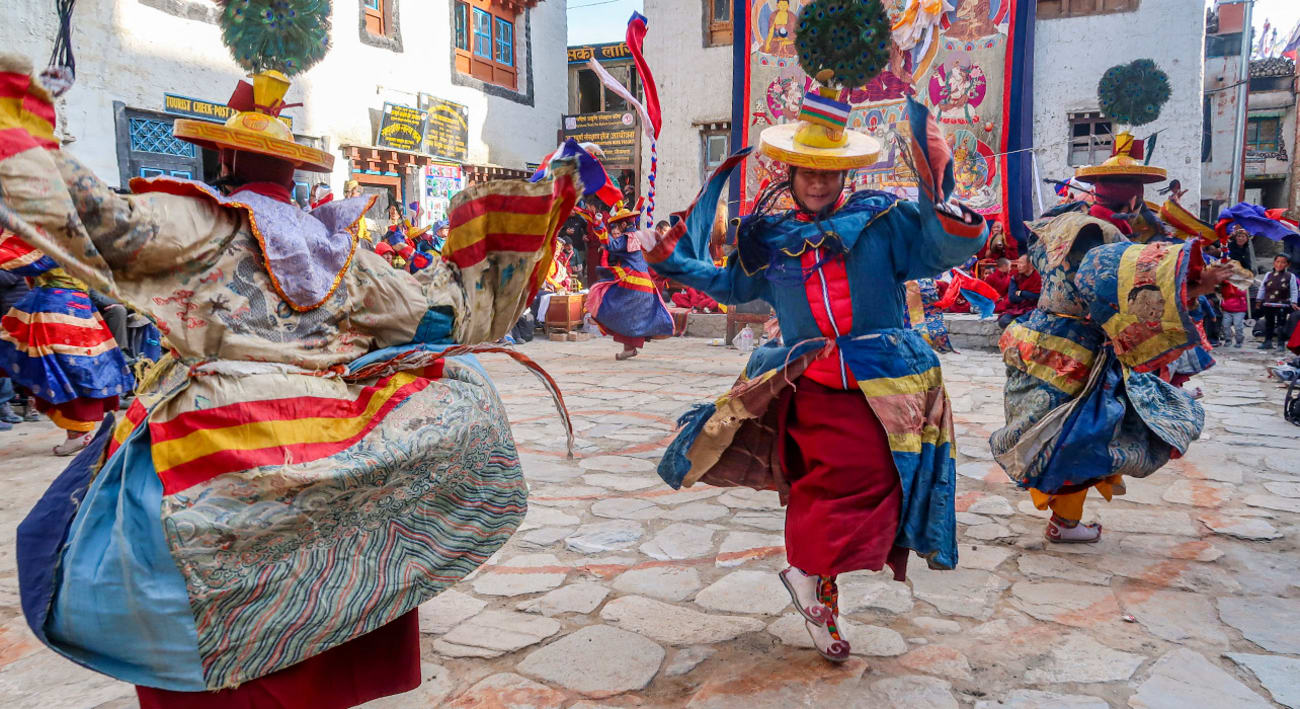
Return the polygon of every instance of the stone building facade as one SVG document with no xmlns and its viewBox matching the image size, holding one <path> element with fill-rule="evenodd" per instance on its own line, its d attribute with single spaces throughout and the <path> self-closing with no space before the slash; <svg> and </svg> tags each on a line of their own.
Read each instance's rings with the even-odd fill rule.
<svg viewBox="0 0 1300 709">
<path fill-rule="evenodd" d="M 707 149 L 729 155 L 732 108 L 732 48 L 730 31 L 721 32 L 712 17 L 730 11 L 732 0 L 689 1 L 665 0 L 644 0 L 644 12 L 651 22 L 645 49 L 646 60 L 654 72 L 663 109 L 663 124 L 658 146 L 657 202 L 661 216 L 685 208 L 700 189 L 707 166 Z M 643 158 L 643 174 L 648 171 L 648 155 Z"/>
<path fill-rule="evenodd" d="M 306 105 L 286 110 L 298 139 L 328 150 L 336 156 L 334 173 L 323 178 L 338 192 L 349 177 L 409 202 L 420 188 L 422 167 L 445 166 L 467 179 L 519 174 L 553 149 L 561 115 L 565 112 L 567 74 L 564 57 L 553 48 L 565 45 L 566 1 L 560 0 L 334 0 L 331 52 L 321 63 L 296 79 L 286 101 Z M 73 48 L 77 58 L 78 82 L 59 104 L 69 149 L 112 185 L 138 175 L 163 172 L 200 179 L 214 170 L 213 157 L 171 138 L 170 121 L 179 114 L 215 120 L 243 73 L 221 43 L 216 4 L 208 0 L 81 0 L 73 17 Z M 459 160 L 433 157 L 421 149 L 407 151 L 375 148 L 385 103 L 413 107 L 435 100 L 451 103 L 464 121 L 464 154 Z M 0 16 L 5 17 L 5 50 L 29 56 L 39 67 L 50 54 L 58 23 L 52 3 L 0 0 Z"/>
<path fill-rule="evenodd" d="M 1204 91 L 1204 129 L 1205 139 L 1202 169 L 1201 215 L 1212 220 L 1222 207 L 1244 200 L 1270 208 L 1296 208 L 1294 170 L 1295 140 L 1297 129 L 1297 78 L 1295 61 L 1282 57 L 1251 60 L 1249 64 L 1246 122 L 1243 138 L 1245 144 L 1242 193 L 1233 195 L 1231 191 L 1241 68 L 1243 12 L 1240 4 L 1220 3 L 1207 14 L 1207 28 Z"/>
<path fill-rule="evenodd" d="M 1078 165 L 1093 164 L 1111 154 L 1110 131 L 1125 128 L 1114 125 L 1100 114 L 1097 93 L 1098 80 L 1109 67 L 1143 58 L 1153 59 L 1168 76 L 1172 95 L 1155 122 L 1131 130 L 1138 139 L 1158 133 L 1152 164 L 1167 168 L 1170 179 L 1178 179 L 1187 193 L 1181 202 L 1194 211 L 1201 194 L 1202 97 L 1205 26 L 1202 6 L 1187 0 L 1133 0 L 1123 3 L 1106 3 L 1121 10 L 1099 12 L 1093 9 L 1050 17 L 1043 13 L 1036 22 L 1034 42 L 1034 143 L 1041 176 L 1066 180 Z M 1045 205 L 1056 202 L 1050 186 L 1038 183 Z M 1151 189 L 1147 199 L 1156 199 Z"/>
</svg>

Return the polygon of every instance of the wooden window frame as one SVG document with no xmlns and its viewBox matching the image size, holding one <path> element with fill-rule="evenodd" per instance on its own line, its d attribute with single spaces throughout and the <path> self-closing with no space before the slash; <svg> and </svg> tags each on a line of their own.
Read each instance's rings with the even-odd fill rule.
<svg viewBox="0 0 1300 709">
<path fill-rule="evenodd" d="M 493 16 L 493 60 L 497 63 L 513 67 L 515 66 L 514 29 L 514 22 L 500 17 Z M 502 41 L 502 27 L 508 28 L 509 34 L 509 41 Z M 509 53 L 509 61 L 503 61 L 502 56 L 502 49 L 507 49 Z"/>
<path fill-rule="evenodd" d="M 1067 144 L 1067 165 L 1074 167 L 1099 164 L 1110 156 L 1113 143 L 1113 123 L 1099 112 L 1075 112 L 1067 114 L 1067 121 L 1069 138 Z M 1082 162 L 1075 162 L 1076 141 L 1082 139 L 1075 136 L 1074 129 L 1075 125 L 1089 124 L 1088 147 L 1089 157 Z M 1097 129 L 1100 124 L 1106 124 L 1106 133 L 1099 133 Z M 1104 136 L 1105 140 L 1100 139 Z"/>
<path fill-rule="evenodd" d="M 1259 153 L 1277 153 L 1282 143 L 1282 119 L 1276 116 L 1248 117 L 1246 129 L 1246 145 L 1248 151 Z M 1271 142 L 1265 143 L 1260 141 L 1260 128 L 1267 123 L 1271 123 L 1273 127 L 1273 138 Z"/>
<path fill-rule="evenodd" d="M 718 128 L 705 128 L 700 131 L 700 174 L 701 184 L 708 180 L 714 169 L 725 161 L 731 150 L 731 132 L 730 127 L 720 127 Z M 709 147 L 710 139 L 721 137 L 726 143 L 721 159 L 715 164 L 709 163 Z"/>
<path fill-rule="evenodd" d="M 457 51 L 469 51 L 471 47 L 471 42 L 470 38 L 472 34 L 470 6 L 463 2 L 453 2 L 453 45 Z"/>
<path fill-rule="evenodd" d="M 737 0 L 726 0 L 729 11 L 725 18 L 715 16 L 714 5 L 718 0 L 702 0 L 703 4 L 704 30 L 704 43 L 706 47 L 731 45 L 733 43 L 734 29 L 733 19 Z"/>
<path fill-rule="evenodd" d="M 386 0 L 361 0 L 361 7 L 366 31 L 373 35 L 381 37 L 387 36 L 385 16 L 386 9 Z M 371 7 L 372 2 L 376 7 Z"/>
<path fill-rule="evenodd" d="M 1037 0 L 1036 13 L 1036 19 L 1044 20 L 1079 17 L 1130 12 L 1136 12 L 1141 0 Z"/>
<path fill-rule="evenodd" d="M 374 0 L 375 8 L 368 7 L 369 0 L 358 0 L 359 12 L 359 38 L 363 45 L 384 49 L 398 53 L 403 51 L 400 27 L 400 0 Z"/>
<path fill-rule="evenodd" d="M 519 33 L 517 29 L 522 12 L 508 7 L 499 0 L 453 0 L 453 18 L 460 17 L 461 7 L 465 6 L 467 48 L 462 48 L 453 42 L 456 72 L 486 83 L 517 92 L 519 85 Z M 511 31 L 510 47 L 511 51 L 510 64 L 498 61 L 498 35 L 500 22 L 508 23 Z M 487 56 L 477 53 L 478 39 L 476 18 L 481 14 L 488 15 Z"/>
</svg>

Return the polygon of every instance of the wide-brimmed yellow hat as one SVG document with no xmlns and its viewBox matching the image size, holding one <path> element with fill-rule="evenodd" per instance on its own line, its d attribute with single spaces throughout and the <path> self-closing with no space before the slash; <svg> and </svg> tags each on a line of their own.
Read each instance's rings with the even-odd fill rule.
<svg viewBox="0 0 1300 709">
<path fill-rule="evenodd" d="M 222 125 L 197 120 L 177 119 L 172 131 L 177 138 L 214 150 L 226 148 L 280 158 L 293 163 L 298 169 L 316 172 L 329 172 L 333 170 L 334 156 L 327 152 L 296 143 L 288 126 L 277 115 L 285 105 L 283 99 L 290 85 L 288 77 L 279 71 L 269 70 L 253 75 L 252 87 L 254 110 L 237 111 Z"/>
<path fill-rule="evenodd" d="M 628 210 L 624 204 L 619 203 L 606 219 L 606 224 L 612 224 L 630 219 L 635 219 L 641 215 L 640 210 Z"/>
<path fill-rule="evenodd" d="M 882 150 L 881 143 L 873 137 L 846 128 L 851 106 L 836 99 L 834 90 L 822 88 L 806 94 L 797 122 L 769 127 L 761 133 L 760 144 L 762 153 L 771 158 L 794 166 L 820 170 L 849 170 L 868 166 L 876 162 Z"/>
<path fill-rule="evenodd" d="M 1112 156 L 1099 165 L 1076 168 L 1075 177 L 1090 182 L 1136 182 L 1144 184 L 1158 183 L 1167 179 L 1167 172 L 1164 168 L 1143 164 L 1144 144 L 1125 130 L 1115 136 L 1112 151 Z"/>
</svg>

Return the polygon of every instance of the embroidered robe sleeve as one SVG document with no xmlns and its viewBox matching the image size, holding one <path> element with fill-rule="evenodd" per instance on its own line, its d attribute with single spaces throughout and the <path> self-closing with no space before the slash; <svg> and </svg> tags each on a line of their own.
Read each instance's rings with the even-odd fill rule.
<svg viewBox="0 0 1300 709">
<path fill-rule="evenodd" d="M 971 215 L 973 223 L 968 223 L 961 218 L 924 202 L 900 200 L 881 220 L 889 227 L 889 251 L 895 270 L 895 276 L 901 281 L 935 277 L 947 270 L 963 263 L 983 247 L 988 231 L 984 218 L 962 206 L 961 213 Z"/>
<path fill-rule="evenodd" d="M 212 267 L 222 251 L 237 234 L 242 221 L 235 212 L 199 200 L 164 194 L 119 196 L 74 158 L 59 151 L 27 150 L 0 163 L 0 191 L 4 203 L 0 224 L 44 252 L 72 275 L 96 289 L 145 311 L 132 289 L 123 284 L 178 273 L 200 273 Z"/>
<path fill-rule="evenodd" d="M 733 253 L 724 267 L 715 266 L 709 248 L 716 207 L 727 178 L 731 171 L 749 151 L 743 151 L 733 156 L 716 171 L 689 210 L 673 226 L 664 238 L 645 254 L 649 266 L 658 274 L 705 293 L 721 304 L 739 304 L 758 299 L 768 300 L 770 296 L 770 284 L 760 273 L 747 274 Z"/>
</svg>

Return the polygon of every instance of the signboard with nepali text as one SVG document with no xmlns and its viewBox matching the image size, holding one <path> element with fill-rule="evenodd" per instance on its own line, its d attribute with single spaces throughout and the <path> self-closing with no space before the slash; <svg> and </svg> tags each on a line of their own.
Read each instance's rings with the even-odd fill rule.
<svg viewBox="0 0 1300 709">
<path fill-rule="evenodd" d="M 584 64 L 593 57 L 599 62 L 625 60 L 632 61 L 632 54 L 626 42 L 608 43 L 567 47 L 568 64 Z"/>
<path fill-rule="evenodd" d="M 601 161 L 607 169 L 638 169 L 640 160 L 639 149 L 639 138 L 640 132 L 635 115 L 629 112 L 611 111 L 563 116 L 563 134 L 565 139 L 572 138 L 580 143 L 591 142 L 600 146 L 605 156 Z"/>
<path fill-rule="evenodd" d="M 397 149 L 412 152 L 420 152 L 423 148 L 428 122 L 428 114 L 416 108 L 385 102 L 378 134 L 375 142 L 376 146 Z"/>
<path fill-rule="evenodd" d="M 434 156 L 465 163 L 468 159 L 469 128 L 468 123 L 468 108 L 464 105 L 441 99 L 425 94 L 419 94 L 419 107 L 427 114 L 427 121 L 423 151 Z"/>
</svg>

